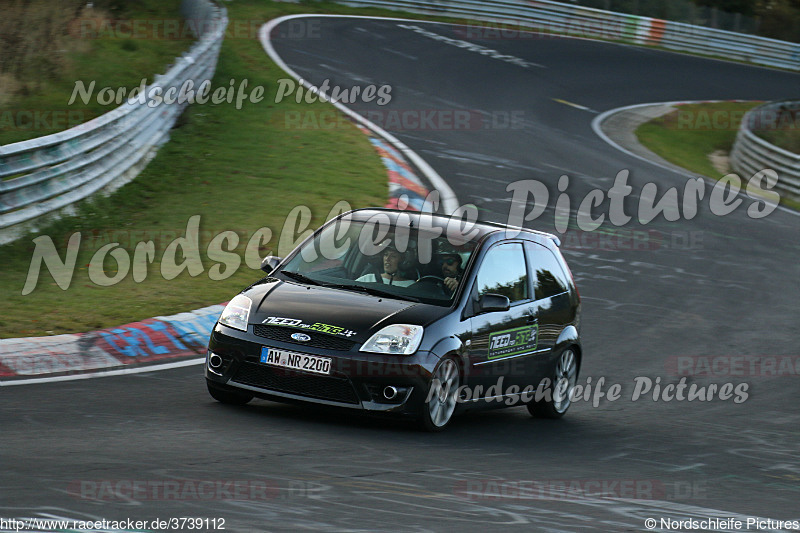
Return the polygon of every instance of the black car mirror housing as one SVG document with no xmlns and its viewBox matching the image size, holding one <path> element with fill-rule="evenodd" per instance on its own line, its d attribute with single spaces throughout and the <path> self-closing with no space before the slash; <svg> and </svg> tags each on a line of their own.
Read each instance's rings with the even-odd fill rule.
<svg viewBox="0 0 800 533">
<path fill-rule="evenodd" d="M 478 302 L 477 310 L 479 314 L 481 313 L 501 311 L 506 311 L 510 309 L 510 300 L 507 296 L 491 293 L 486 293 L 481 296 Z"/>
<path fill-rule="evenodd" d="M 262 260 L 260 268 L 267 274 L 271 274 L 275 270 L 282 260 L 282 258 L 273 255 L 269 255 Z"/>
</svg>

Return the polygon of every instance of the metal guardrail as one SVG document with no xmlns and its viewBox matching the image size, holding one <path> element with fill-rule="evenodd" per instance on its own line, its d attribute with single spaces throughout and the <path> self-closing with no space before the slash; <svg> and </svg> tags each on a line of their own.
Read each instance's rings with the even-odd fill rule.
<svg viewBox="0 0 800 533">
<path fill-rule="evenodd" d="M 99 191 L 116 188 L 131 180 L 144 168 L 160 145 L 168 140 L 170 130 L 187 103 L 152 105 L 128 101 L 117 108 L 90 121 L 62 132 L 0 147 L 0 243 L 9 242 L 17 238 L 43 216 L 54 214 Z M 208 0 L 184 0 L 181 9 L 188 26 L 198 31 L 198 40 L 188 52 L 179 57 L 165 74 L 157 75 L 146 91 L 160 86 L 163 95 L 173 86 L 177 92 L 188 80 L 192 80 L 195 92 L 200 84 L 213 76 L 228 20 L 225 8 L 218 8 Z"/>
<path fill-rule="evenodd" d="M 675 50 L 747 61 L 762 65 L 793 70 L 800 70 L 800 44 L 653 18 L 605 11 L 546 0 L 449 0 L 427 1 L 405 0 L 342 0 L 338 3 L 356 7 L 379 7 L 421 14 L 464 18 L 530 28 L 535 31 L 547 31 L 585 37 L 607 39 L 646 45 L 653 45 Z"/>
<path fill-rule="evenodd" d="M 152 157 L 156 149 L 168 139 L 169 131 L 186 104 L 151 106 L 126 104 L 89 122 L 56 134 L 0 147 L 0 243 L 15 239 L 40 217 L 57 212 L 101 190 L 119 186 L 136 176 Z M 758 64 L 795 70 L 800 69 L 800 45 L 776 40 L 645 17 L 616 13 L 544 0 L 450 0 L 426 1 L 404 0 L 342 0 L 342 4 L 359 7 L 380 7 L 422 14 L 472 19 L 576 36 L 607 39 L 750 61 Z M 197 43 L 149 87 L 179 87 L 187 80 L 192 79 L 196 86 L 213 75 L 227 22 L 226 11 L 207 0 L 184 0 L 182 7 L 186 18 L 195 21 L 195 26 L 204 30 Z M 748 136 L 741 151 L 750 154 L 739 158 L 745 166 L 759 153 L 787 163 L 785 176 L 796 176 L 800 165 L 791 155 L 767 148 L 762 140 Z"/>
<path fill-rule="evenodd" d="M 730 155 L 730 162 L 733 169 L 743 178 L 752 176 L 764 169 L 774 169 L 779 176 L 775 187 L 776 192 L 796 200 L 800 200 L 800 154 L 793 153 L 775 146 L 758 136 L 754 131 L 774 128 L 783 123 L 790 123 L 795 126 L 800 124 L 800 101 L 792 102 L 772 102 L 751 109 L 744 117 Z"/>
</svg>

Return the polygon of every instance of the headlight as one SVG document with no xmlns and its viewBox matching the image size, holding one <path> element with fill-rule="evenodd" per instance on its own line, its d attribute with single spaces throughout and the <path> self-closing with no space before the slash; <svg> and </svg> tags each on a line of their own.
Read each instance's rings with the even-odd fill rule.
<svg viewBox="0 0 800 533">
<path fill-rule="evenodd" d="M 229 302 L 219 318 L 219 323 L 243 331 L 247 331 L 247 327 L 249 318 L 250 310 L 252 303 L 251 299 L 243 295 L 238 295 Z"/>
<path fill-rule="evenodd" d="M 360 351 L 364 352 L 409 355 L 414 353 L 420 345 L 423 335 L 423 326 L 400 324 L 396 324 L 385 327 L 371 337 L 362 347 Z"/>
</svg>

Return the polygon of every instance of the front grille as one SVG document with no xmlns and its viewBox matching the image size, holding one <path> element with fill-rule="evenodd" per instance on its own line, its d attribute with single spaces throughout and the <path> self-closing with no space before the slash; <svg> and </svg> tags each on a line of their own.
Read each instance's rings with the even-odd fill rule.
<svg viewBox="0 0 800 533">
<path fill-rule="evenodd" d="M 359 400 L 349 380 L 345 378 L 338 378 L 329 376 L 305 374 L 283 369 L 271 367 L 267 365 L 245 362 L 241 365 L 231 381 L 242 384 L 265 389 L 344 403 L 358 404 Z"/>
<path fill-rule="evenodd" d="M 349 350 L 353 347 L 354 343 L 344 338 L 326 334 L 311 331 L 279 326 L 271 326 L 259 324 L 254 326 L 254 331 L 255 335 L 266 338 L 283 342 L 324 349 L 345 351 Z M 297 341 L 291 338 L 292 333 L 303 333 L 310 336 L 311 340 L 304 342 Z"/>
</svg>

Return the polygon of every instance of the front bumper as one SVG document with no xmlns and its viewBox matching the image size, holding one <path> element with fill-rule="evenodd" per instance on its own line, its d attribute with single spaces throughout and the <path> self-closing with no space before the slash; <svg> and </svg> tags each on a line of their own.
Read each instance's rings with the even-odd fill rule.
<svg viewBox="0 0 800 533">
<path fill-rule="evenodd" d="M 360 344 L 355 343 L 348 347 L 340 344 L 332 348 L 327 344 L 313 347 L 255 335 L 253 324 L 244 332 L 217 324 L 210 338 L 204 373 L 210 385 L 222 390 L 245 391 L 253 396 L 274 401 L 301 402 L 378 412 L 416 416 L 424 401 L 438 357 L 430 352 L 418 352 L 410 356 L 385 355 L 359 352 Z M 267 347 L 331 358 L 331 370 L 329 375 L 286 369 L 260 363 L 261 347 Z M 384 392 L 388 386 L 398 391 L 395 397 L 387 398 Z"/>
</svg>

